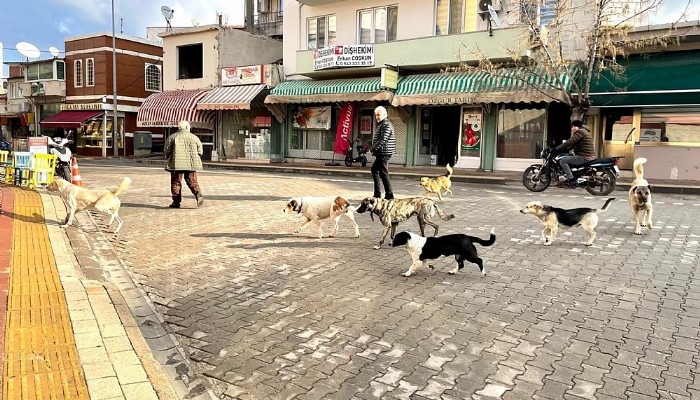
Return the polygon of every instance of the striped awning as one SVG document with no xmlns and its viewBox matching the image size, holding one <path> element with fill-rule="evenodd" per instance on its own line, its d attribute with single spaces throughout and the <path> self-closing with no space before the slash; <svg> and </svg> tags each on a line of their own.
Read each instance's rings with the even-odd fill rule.
<svg viewBox="0 0 700 400">
<path fill-rule="evenodd" d="M 544 78 L 545 74 L 534 74 L 520 69 L 503 69 L 492 73 L 484 71 L 410 75 L 403 78 L 398 84 L 397 90 L 392 102 L 393 106 L 492 103 L 535 102 L 548 102 L 565 101 L 565 90 L 570 90 L 572 82 L 568 74 L 562 74 L 561 82 L 551 77 Z"/>
<path fill-rule="evenodd" d="M 198 101 L 196 108 L 199 110 L 230 110 L 251 109 L 251 103 L 255 97 L 259 95 L 266 85 L 262 84 L 258 85 L 230 86 L 215 88 Z"/>
<path fill-rule="evenodd" d="M 200 111 L 196 109 L 197 102 L 209 92 L 205 90 L 174 90 L 155 93 L 146 98 L 139 110 L 137 117 L 137 127 L 176 127 L 179 122 L 184 120 L 190 122 L 191 126 L 202 128 L 212 128 L 215 118 L 215 113 L 208 111 Z"/>
<path fill-rule="evenodd" d="M 265 104 L 294 103 L 320 103 L 350 101 L 370 101 L 391 100 L 393 92 L 381 89 L 379 76 L 369 78 L 318 80 L 307 80 L 285 81 L 276 86 L 265 99 Z"/>
</svg>

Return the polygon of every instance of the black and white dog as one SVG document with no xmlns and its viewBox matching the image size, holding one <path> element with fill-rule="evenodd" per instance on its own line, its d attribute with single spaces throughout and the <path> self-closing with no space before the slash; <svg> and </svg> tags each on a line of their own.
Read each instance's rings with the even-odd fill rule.
<svg viewBox="0 0 700 400">
<path fill-rule="evenodd" d="M 413 259 L 412 266 L 402 275 L 408 277 L 421 265 L 426 266 L 427 260 L 439 258 L 441 256 L 449 256 L 454 255 L 458 265 L 448 273 L 455 274 L 464 267 L 465 260 L 478 265 L 482 274 L 485 275 L 486 273 L 483 261 L 478 256 L 474 243 L 477 243 L 483 246 L 490 246 L 494 244 L 496 239 L 495 232 L 495 228 L 492 228 L 489 239 L 485 240 L 475 237 L 462 234 L 452 234 L 439 237 L 423 237 L 407 231 L 401 232 L 395 236 L 392 242 L 392 247 L 405 246 Z M 432 265 L 428 266 L 433 269 Z"/>
</svg>

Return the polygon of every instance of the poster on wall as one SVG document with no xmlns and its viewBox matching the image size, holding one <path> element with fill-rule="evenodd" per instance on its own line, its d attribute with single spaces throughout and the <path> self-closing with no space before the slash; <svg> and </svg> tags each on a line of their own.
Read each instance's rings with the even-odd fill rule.
<svg viewBox="0 0 700 400">
<path fill-rule="evenodd" d="M 362 115 L 360 118 L 360 129 L 359 133 L 362 135 L 371 135 L 372 133 L 372 118 L 374 118 L 370 115 Z"/>
<path fill-rule="evenodd" d="M 28 140 L 29 148 L 28 150 L 34 154 L 48 154 L 48 137 L 29 137 Z"/>
<path fill-rule="evenodd" d="M 329 130 L 331 121 L 331 106 L 325 107 L 299 107 L 294 115 L 293 124 L 293 128 L 300 129 L 310 129 Z"/>
<path fill-rule="evenodd" d="M 479 112 L 473 112 L 465 111 L 463 114 L 463 124 L 462 149 L 467 150 L 479 150 L 481 141 L 482 129 L 482 114 Z"/>
</svg>

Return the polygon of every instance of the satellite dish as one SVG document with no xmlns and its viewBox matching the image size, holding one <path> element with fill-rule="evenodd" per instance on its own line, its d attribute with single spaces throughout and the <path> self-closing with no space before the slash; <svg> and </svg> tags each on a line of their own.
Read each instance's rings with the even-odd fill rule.
<svg viewBox="0 0 700 400">
<path fill-rule="evenodd" d="M 52 55 L 55 58 L 59 57 L 60 53 L 59 49 L 58 49 L 55 47 L 51 46 L 50 48 L 49 46 L 49 51 Z"/>
<path fill-rule="evenodd" d="M 491 4 L 488 4 L 488 11 L 493 22 L 496 26 L 499 26 L 501 23 L 500 19 L 497 14 L 495 10 Z"/>
<path fill-rule="evenodd" d="M 194 17 L 191 21 L 193 26 L 196 27 L 198 27 L 199 23 L 199 21 L 195 18 Z"/>
<path fill-rule="evenodd" d="M 173 18 L 174 12 L 170 7 L 166 6 L 162 6 L 161 8 L 161 12 L 165 18 L 165 19 L 169 21 L 170 20 Z"/>
<path fill-rule="evenodd" d="M 16 49 L 23 55 L 29 59 L 38 58 L 40 57 L 40 52 L 38 48 L 32 44 L 27 42 L 18 42 L 16 45 Z"/>
<path fill-rule="evenodd" d="M 480 0 L 479 2 L 479 6 L 480 12 L 484 13 L 488 12 L 488 5 L 489 7 L 492 3 L 492 0 Z"/>
</svg>

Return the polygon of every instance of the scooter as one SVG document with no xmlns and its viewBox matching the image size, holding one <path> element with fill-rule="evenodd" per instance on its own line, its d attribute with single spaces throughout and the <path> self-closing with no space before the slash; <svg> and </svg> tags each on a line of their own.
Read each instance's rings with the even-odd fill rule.
<svg viewBox="0 0 700 400">
<path fill-rule="evenodd" d="M 72 176 L 72 153 L 68 145 L 74 142 L 66 138 L 58 137 L 50 138 L 52 137 L 44 136 L 48 138 L 49 153 L 57 156 L 57 160 L 55 170 L 55 175 L 60 177 L 69 182 L 71 182 Z"/>
<path fill-rule="evenodd" d="M 366 154 L 369 150 L 369 147 L 361 142 L 359 139 L 356 139 L 351 142 L 348 140 L 350 143 L 345 159 L 345 165 L 350 168 L 354 162 L 359 162 L 363 168 L 367 163 L 367 159 Z M 357 157 L 353 157 L 353 147 L 355 147 L 358 153 Z M 354 146 L 356 142 L 358 145 Z"/>
</svg>

